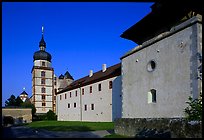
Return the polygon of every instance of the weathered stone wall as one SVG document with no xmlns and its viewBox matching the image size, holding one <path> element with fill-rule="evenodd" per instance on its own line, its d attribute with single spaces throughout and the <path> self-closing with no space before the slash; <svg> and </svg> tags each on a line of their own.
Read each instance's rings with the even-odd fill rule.
<svg viewBox="0 0 204 140">
<path fill-rule="evenodd" d="M 30 108 L 2 108 L 2 120 L 4 116 L 10 116 L 14 118 L 15 122 L 15 123 L 19 123 L 21 118 L 24 119 L 21 121 L 28 123 L 32 122 L 32 109 Z"/>
<path fill-rule="evenodd" d="M 202 138 L 202 120 L 201 122 L 197 121 L 193 121 L 189 122 L 187 120 L 180 118 L 120 118 L 115 120 L 115 127 L 114 129 L 116 134 L 125 135 L 133 137 L 142 138 L 152 137 L 169 138 Z"/>
</svg>

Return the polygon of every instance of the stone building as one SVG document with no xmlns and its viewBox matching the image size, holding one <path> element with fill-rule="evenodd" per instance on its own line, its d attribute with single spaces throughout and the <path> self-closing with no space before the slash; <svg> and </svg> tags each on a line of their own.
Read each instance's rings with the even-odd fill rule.
<svg viewBox="0 0 204 140">
<path fill-rule="evenodd" d="M 42 37 L 40 43 L 39 41 L 39 46 L 40 50 L 35 52 L 33 56 L 34 65 L 31 72 L 32 74 L 32 101 L 36 108 L 36 114 L 41 114 L 46 113 L 50 110 L 54 110 L 54 68 L 52 68 L 51 59 L 52 58 L 50 54 L 49 53 L 45 51 L 46 45 L 43 34 L 43 26 L 42 28 Z"/>
<path fill-rule="evenodd" d="M 89 75 L 74 81 L 68 86 L 63 89 L 57 93 L 57 108 L 56 113 L 58 117 L 58 121 L 82 121 L 105 122 L 110 122 L 117 118 L 121 118 L 121 109 L 122 105 L 121 100 L 121 65 L 120 63 L 107 68 L 106 69 L 106 64 L 103 64 L 102 68 L 103 69 L 99 71 L 94 73 L 91 69 Z M 64 77 L 59 77 L 62 78 Z"/>
<path fill-rule="evenodd" d="M 122 118 L 166 118 L 185 117 L 184 110 L 187 106 L 188 97 L 191 96 L 195 99 L 198 98 L 201 92 L 202 78 L 202 16 L 199 14 L 201 9 L 198 3 L 187 3 L 177 4 L 170 2 L 163 3 L 159 2 L 152 5 L 152 11 L 141 20 L 124 32 L 120 37 L 133 41 L 139 45 L 137 46 L 121 57 L 122 63 Z"/>
</svg>

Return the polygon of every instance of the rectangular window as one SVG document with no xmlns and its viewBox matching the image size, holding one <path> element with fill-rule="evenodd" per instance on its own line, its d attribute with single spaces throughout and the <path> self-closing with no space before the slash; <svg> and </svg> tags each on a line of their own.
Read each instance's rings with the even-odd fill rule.
<svg viewBox="0 0 204 140">
<path fill-rule="evenodd" d="M 98 84 L 98 91 L 101 91 L 101 84 Z"/>
<path fill-rule="evenodd" d="M 47 96 L 43 95 L 42 96 L 42 100 L 45 100 L 45 97 Z"/>
<path fill-rule="evenodd" d="M 41 84 L 45 84 L 45 79 L 43 77 L 41 80 Z"/>
<path fill-rule="evenodd" d="M 77 98 L 77 91 L 76 89 L 75 95 Z"/>
<path fill-rule="evenodd" d="M 68 108 L 70 108 L 70 103 L 68 103 Z"/>
<path fill-rule="evenodd" d="M 112 89 L 112 81 L 109 81 L 109 89 Z"/>
<path fill-rule="evenodd" d="M 91 104 L 91 110 L 94 110 L 94 104 Z"/>
<path fill-rule="evenodd" d="M 55 95 L 57 93 L 57 89 L 55 89 Z"/>
<path fill-rule="evenodd" d="M 67 98 L 67 94 L 65 94 L 65 100 Z"/>
<path fill-rule="evenodd" d="M 45 71 L 41 71 L 41 77 L 45 77 Z"/>
<path fill-rule="evenodd" d="M 46 89 L 43 87 L 42 86 L 41 91 L 42 93 L 46 93 Z"/>
<path fill-rule="evenodd" d="M 87 111 L 87 105 L 84 105 L 84 110 Z"/>
<path fill-rule="evenodd" d="M 45 62 L 42 62 L 42 66 L 45 66 Z"/>
<path fill-rule="evenodd" d="M 46 103 L 42 103 L 42 106 L 46 106 Z"/>
<path fill-rule="evenodd" d="M 90 86 L 90 93 L 92 93 L 92 86 Z"/>
<path fill-rule="evenodd" d="M 148 93 L 148 103 L 156 103 L 156 90 L 155 89 L 151 89 Z"/>
<path fill-rule="evenodd" d="M 74 103 L 74 108 L 76 108 L 76 103 Z"/>
<path fill-rule="evenodd" d="M 60 94 L 60 96 L 60 101 L 62 98 Z"/>
<path fill-rule="evenodd" d="M 82 95 L 84 95 L 84 88 L 82 88 Z"/>
<path fill-rule="evenodd" d="M 70 99 L 71 97 L 71 91 L 70 93 Z"/>
</svg>

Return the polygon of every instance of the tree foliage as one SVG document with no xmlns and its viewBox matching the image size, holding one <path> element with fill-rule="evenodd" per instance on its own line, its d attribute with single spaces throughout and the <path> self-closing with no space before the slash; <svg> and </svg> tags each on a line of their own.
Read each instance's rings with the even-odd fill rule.
<svg viewBox="0 0 204 140">
<path fill-rule="evenodd" d="M 23 102 L 18 95 L 17 99 L 13 94 L 12 94 L 9 99 L 8 98 L 5 102 L 5 106 L 7 107 L 16 106 L 20 106 L 22 102 L 23 104 Z"/>
<path fill-rule="evenodd" d="M 195 99 L 194 99 L 191 97 L 189 97 L 189 101 L 185 103 L 189 104 L 188 105 L 185 109 L 185 111 L 187 119 L 188 120 L 192 121 L 193 120 L 200 120 L 198 121 L 202 120 L 202 99 L 202 95 L 201 98 Z"/>
<path fill-rule="evenodd" d="M 46 114 L 46 119 L 49 120 L 56 120 L 57 118 L 55 114 L 52 110 L 49 110 Z"/>
</svg>

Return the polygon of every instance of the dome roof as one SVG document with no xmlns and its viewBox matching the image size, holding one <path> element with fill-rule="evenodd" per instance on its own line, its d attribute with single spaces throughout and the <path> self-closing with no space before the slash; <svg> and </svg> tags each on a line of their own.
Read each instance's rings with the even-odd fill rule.
<svg viewBox="0 0 204 140">
<path fill-rule="evenodd" d="M 51 62 L 51 55 L 47 52 L 43 50 L 38 50 L 40 51 L 35 52 L 33 56 L 34 61 L 37 60 L 46 60 L 50 62 Z"/>
</svg>

